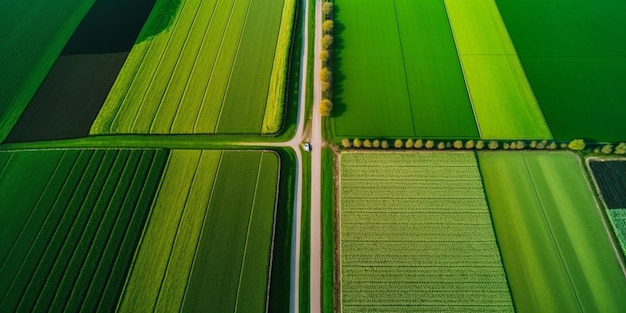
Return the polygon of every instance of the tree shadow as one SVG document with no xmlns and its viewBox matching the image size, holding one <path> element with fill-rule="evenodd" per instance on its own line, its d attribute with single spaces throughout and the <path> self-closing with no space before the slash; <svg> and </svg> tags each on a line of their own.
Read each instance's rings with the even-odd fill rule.
<svg viewBox="0 0 626 313">
<path fill-rule="evenodd" d="M 181 4 L 181 0 L 162 1 L 156 4 L 157 0 L 137 0 L 133 1 L 123 0 L 97 0 L 85 16 L 66 45 L 61 55 L 94 54 L 129 52 L 135 44 L 151 38 L 169 28 L 173 21 Z M 148 19 L 152 11 L 156 14 L 163 14 L 162 18 L 153 18 L 152 22 Z"/>
<path fill-rule="evenodd" d="M 341 9 L 340 6 L 335 4 L 333 8 L 333 20 L 334 24 L 333 31 L 333 42 L 332 51 L 329 62 L 329 67 L 331 67 L 333 72 L 333 84 L 332 88 L 333 96 L 333 109 L 331 115 L 333 117 L 340 117 L 347 109 L 347 107 L 342 96 L 343 90 L 343 83 L 345 79 L 345 75 L 342 70 L 342 56 L 336 52 L 344 50 L 344 41 L 342 35 L 345 29 L 345 24 L 341 23 L 339 18 Z"/>
</svg>

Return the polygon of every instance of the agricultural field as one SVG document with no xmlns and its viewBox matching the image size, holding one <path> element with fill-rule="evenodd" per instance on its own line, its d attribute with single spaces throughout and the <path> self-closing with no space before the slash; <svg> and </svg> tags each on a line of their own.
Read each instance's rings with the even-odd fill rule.
<svg viewBox="0 0 626 313">
<path fill-rule="evenodd" d="M 115 301 L 120 294 L 155 193 L 167 158 L 167 152 L 163 150 L 45 150 L 35 151 L 0 152 L 0 215 L 4 221 L 0 233 L 3 243 L 0 248 L 0 312 L 77 311 L 92 312 L 96 310 L 111 311 L 115 309 Z"/>
<path fill-rule="evenodd" d="M 626 139 L 626 129 L 623 125 L 623 117 L 626 113 L 626 91 L 623 87 L 626 83 L 626 39 L 626 2 L 618 0 L 599 0 L 592 3 L 581 0 L 554 0 L 550 1 L 538 0 L 521 1 L 511 0 L 495 0 L 511 37 L 533 90 L 554 137 L 558 139 L 568 139 L 580 137 L 603 141 L 618 141 Z"/>
<path fill-rule="evenodd" d="M 626 281 L 623 268 L 617 256 L 618 251 L 611 241 L 603 222 L 600 210 L 583 172 L 583 167 L 575 154 L 567 152 L 478 152 L 479 161 L 496 232 L 516 310 L 520 312 L 551 312 L 555 311 L 570 312 L 576 311 L 589 312 L 619 312 L 626 306 Z"/>
<path fill-rule="evenodd" d="M 176 11 L 170 27 L 153 36 L 137 42 L 129 56 L 91 129 L 90 134 L 196 134 L 242 134 L 277 133 L 282 121 L 289 45 L 295 7 L 295 0 L 266 1 L 262 0 L 241 0 L 237 1 L 197 0 L 171 1 L 160 0 L 146 23 L 146 29 L 155 27 L 171 18 L 170 13 Z"/>
<path fill-rule="evenodd" d="M 183 150 L 171 152 L 159 190 L 130 273 L 117 309 L 122 312 L 150 311 L 253 312 L 265 312 L 269 288 L 274 223 L 279 165 L 278 155 L 271 152 L 244 152 Z"/>
<path fill-rule="evenodd" d="M 606 160 L 593 158 L 587 161 L 588 166 L 591 171 L 599 193 L 604 202 L 610 220 L 616 235 L 620 242 L 622 250 L 626 256 L 626 161 L 622 159 L 620 160 Z"/>
<path fill-rule="evenodd" d="M 0 5 L 0 69 L 0 82 L 0 142 L 4 140 L 22 113 L 55 62 L 77 26 L 96 0 L 64 0 L 60 2 L 53 2 L 41 0 L 31 1 L 3 1 Z"/>
<path fill-rule="evenodd" d="M 494 0 L 445 0 L 445 5 L 454 36 L 475 115 L 481 139 L 551 139 L 551 134 L 527 80 L 523 69 Z"/>
<path fill-rule="evenodd" d="M 478 133 L 443 0 L 412 1 L 408 0 L 387 1 L 371 0 L 336 0 L 334 13 L 335 27 L 334 75 L 336 82 L 334 86 L 335 113 L 331 123 L 335 134 L 342 137 L 373 136 L 401 137 L 478 138 Z"/>
<path fill-rule="evenodd" d="M 513 305 L 500 255 L 475 156 L 471 153 L 342 153 L 339 160 L 340 170 L 340 276 L 341 312 L 407 312 L 411 311 L 440 312 L 513 312 Z"/>
</svg>

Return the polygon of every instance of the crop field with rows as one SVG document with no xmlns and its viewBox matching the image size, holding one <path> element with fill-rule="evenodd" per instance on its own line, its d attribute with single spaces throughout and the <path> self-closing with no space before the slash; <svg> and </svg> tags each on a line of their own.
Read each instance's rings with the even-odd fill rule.
<svg viewBox="0 0 626 313">
<path fill-rule="evenodd" d="M 606 206 L 608 215 L 614 230 L 620 242 L 622 250 L 626 256 L 626 160 L 616 160 L 589 159 L 588 165 L 594 178 L 598 191 Z"/>
<path fill-rule="evenodd" d="M 471 153 L 343 153 L 340 157 L 340 230 L 341 306 L 342 312 L 405 312 L 409 311 L 446 312 L 458 311 L 469 312 L 513 312 L 513 306 L 494 232 L 475 156 Z"/>
<path fill-rule="evenodd" d="M 157 3 L 157 8 L 152 13 L 143 32 L 148 32 L 169 17 L 167 13 L 173 9 L 178 11 L 169 28 L 136 44 L 132 50 L 91 130 L 91 134 L 167 133 L 188 134 L 276 133 L 279 129 L 282 119 L 287 63 L 295 5 L 295 0 L 266 1 L 262 0 L 231 0 L 227 1 L 209 0 L 183 0 L 178 8 L 172 8 L 178 1 Z"/>
<path fill-rule="evenodd" d="M 626 306 L 626 278 L 616 254 L 618 248 L 611 242 L 602 221 L 601 212 L 583 172 L 583 167 L 575 154 L 567 152 L 517 152 L 513 153 L 479 152 L 479 160 L 499 244 L 516 308 L 520 312 L 619 312 Z"/>
<path fill-rule="evenodd" d="M 44 0 L 34 0 L 32 1 L 1 1 L 0 7 L 0 80 L 0 143 L 6 137 L 24 110 L 60 54 L 72 34 L 90 8 L 96 0 L 67 0 L 52 2 Z"/>
<path fill-rule="evenodd" d="M 0 311 L 6 312 L 19 311 L 112 311 L 120 294 L 155 193 L 167 156 L 165 150 L 47 150 L 36 151 L 0 152 L 0 214 L 4 220 L 0 232 L 4 242 L 0 247 Z"/>
<path fill-rule="evenodd" d="M 164 311 L 265 312 L 267 304 L 278 177 L 279 161 L 275 152 L 234 152 L 222 151 L 176 150 L 171 152 L 152 210 L 119 304 L 118 309 L 123 312 L 150 311 Z"/>
</svg>

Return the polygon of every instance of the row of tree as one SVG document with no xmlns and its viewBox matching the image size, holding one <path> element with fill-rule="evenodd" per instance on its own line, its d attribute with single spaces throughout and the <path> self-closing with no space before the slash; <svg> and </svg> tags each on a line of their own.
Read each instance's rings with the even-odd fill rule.
<svg viewBox="0 0 626 313">
<path fill-rule="evenodd" d="M 584 150 L 586 145 L 583 139 L 575 139 L 568 143 L 559 143 L 545 140 L 539 141 L 513 141 L 509 142 L 492 140 L 487 142 L 482 140 L 469 140 L 465 141 L 459 140 L 450 141 L 418 140 L 409 139 L 407 140 L 397 139 L 393 142 L 393 146 L 397 149 L 435 149 L 442 150 L 446 149 L 467 150 L 480 150 L 484 149 L 495 150 L 499 149 L 508 150 L 521 150 L 525 149 L 546 150 L 567 149 L 577 151 Z M 376 139 L 372 140 L 368 139 L 362 140 L 357 138 L 351 139 L 346 138 L 341 141 L 344 148 L 379 148 L 386 149 L 391 147 L 387 140 L 382 140 Z M 616 146 L 609 144 L 597 148 L 594 152 L 606 154 L 626 154 L 626 143 L 621 143 Z"/>
<path fill-rule="evenodd" d="M 320 73 L 320 77 L 322 93 L 322 99 L 319 105 L 319 111 L 322 116 L 330 116 L 333 108 L 333 104 L 331 100 L 332 96 L 331 91 L 333 77 L 333 73 L 330 69 L 332 46 L 334 39 L 332 35 L 334 24 L 332 18 L 333 4 L 330 0 L 325 0 L 322 5 L 323 19 L 322 26 L 323 36 L 321 40 L 321 44 L 322 50 L 319 56 L 322 62 L 322 68 Z"/>
</svg>

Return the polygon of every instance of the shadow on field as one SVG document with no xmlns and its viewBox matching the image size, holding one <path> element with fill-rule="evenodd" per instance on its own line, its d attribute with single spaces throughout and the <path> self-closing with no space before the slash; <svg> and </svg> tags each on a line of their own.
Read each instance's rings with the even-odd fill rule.
<svg viewBox="0 0 626 313">
<path fill-rule="evenodd" d="M 340 5 L 335 4 L 333 8 L 334 21 L 333 34 L 333 50 L 331 53 L 330 66 L 333 72 L 333 84 L 332 89 L 333 95 L 332 99 L 333 103 L 332 117 L 338 117 L 346 111 L 347 107 L 342 97 L 343 89 L 343 83 L 345 79 L 345 75 L 342 71 L 342 58 L 338 51 L 342 51 L 344 47 L 344 41 L 342 37 L 343 32 L 345 29 L 345 25 L 336 17 L 340 16 Z"/>
<path fill-rule="evenodd" d="M 129 53 L 136 41 L 145 40 L 168 28 L 177 12 L 181 0 L 171 0 L 165 14 L 165 18 L 154 25 L 138 39 L 138 37 L 157 0 L 97 0 L 81 22 L 52 68 L 7 138 L 6 143 L 82 138 L 87 135 Z"/>
</svg>

